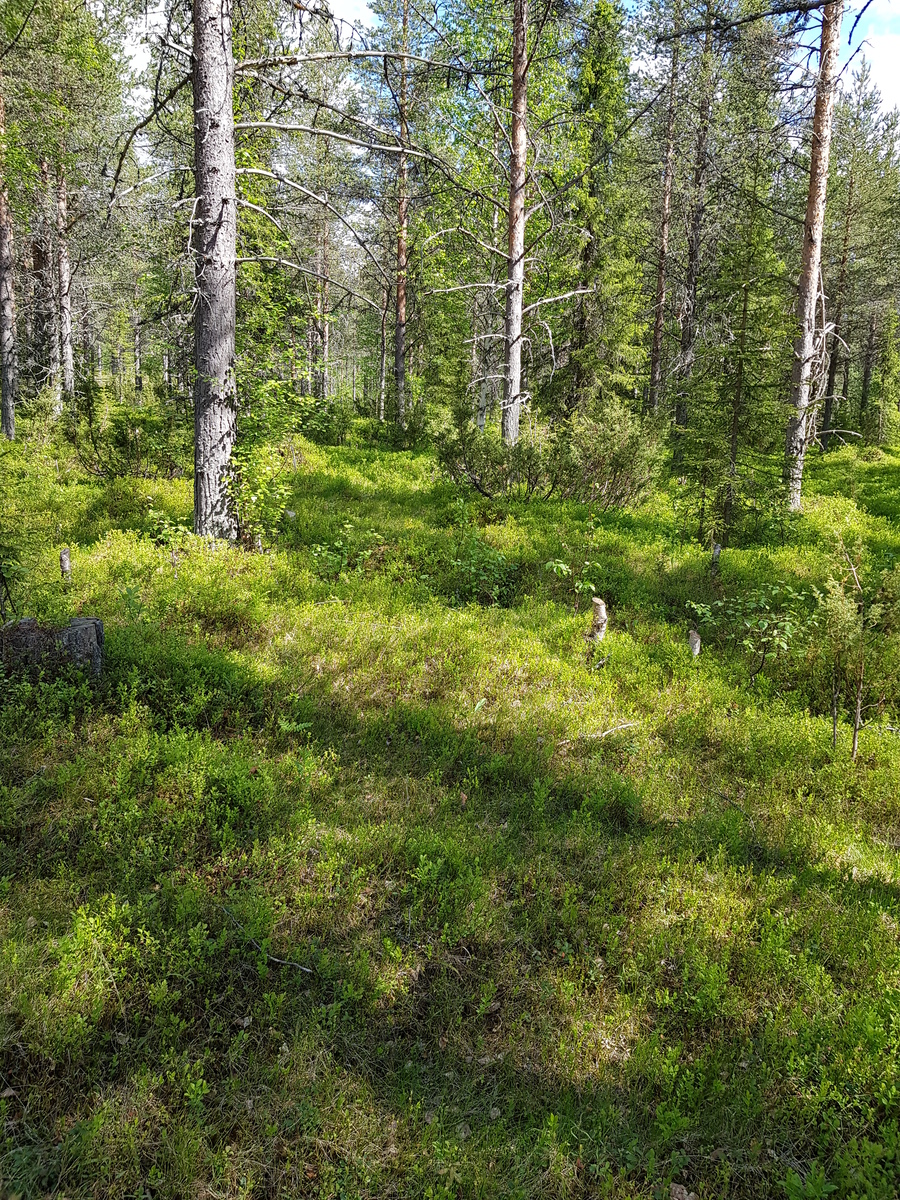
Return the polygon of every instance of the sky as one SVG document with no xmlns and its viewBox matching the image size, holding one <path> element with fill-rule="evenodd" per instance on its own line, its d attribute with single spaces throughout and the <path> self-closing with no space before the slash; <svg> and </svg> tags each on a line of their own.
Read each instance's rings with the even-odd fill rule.
<svg viewBox="0 0 900 1200">
<path fill-rule="evenodd" d="M 849 34 L 859 6 L 854 8 L 844 21 L 842 59 L 846 63 L 850 56 L 862 45 L 861 52 L 871 64 L 873 81 L 878 87 L 882 96 L 883 107 L 888 110 L 900 106 L 900 0 L 876 0 L 864 14 L 854 34 L 852 47 L 848 45 Z"/>
<path fill-rule="evenodd" d="M 900 106 L 900 0 L 875 0 L 864 13 L 857 26 L 851 44 L 849 38 L 851 29 L 864 0 L 857 0 L 845 16 L 842 34 L 842 62 L 850 64 L 850 71 L 863 54 L 870 63 L 874 82 L 881 92 L 884 110 Z M 364 24 L 370 24 L 372 19 L 366 0 L 332 0 L 331 5 L 335 15 L 348 21 L 360 21 Z M 143 67 L 150 58 L 146 46 L 141 46 L 139 36 L 130 40 L 129 52 L 136 65 Z M 765 0 L 761 0 L 760 8 L 766 8 Z"/>
</svg>

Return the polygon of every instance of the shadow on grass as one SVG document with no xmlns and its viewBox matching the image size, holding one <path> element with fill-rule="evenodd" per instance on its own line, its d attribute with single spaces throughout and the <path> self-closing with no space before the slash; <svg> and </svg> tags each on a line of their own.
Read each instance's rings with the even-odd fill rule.
<svg viewBox="0 0 900 1200">
<path fill-rule="evenodd" d="M 11 1004 L 1 1068 L 17 1102 L 1 1177 L 12 1185 L 117 1195 L 103 1156 L 136 1185 L 162 1162 L 158 1194 L 181 1195 L 170 1156 L 176 1124 L 194 1133 L 197 1177 L 222 1171 L 224 1146 L 257 1161 L 259 1194 L 315 1194 L 343 1170 L 349 1194 L 563 1196 L 614 1182 L 619 1194 L 649 1195 L 678 1177 L 718 1195 L 774 1194 L 789 1167 L 837 1155 L 849 1132 L 876 1136 L 886 1110 L 878 1095 L 878 1064 L 845 1065 L 859 1049 L 856 1008 L 883 1020 L 872 955 L 892 939 L 881 918 L 897 917 L 898 888 L 820 864 L 801 836 L 773 839 L 765 813 L 711 800 L 679 820 L 654 814 L 628 777 L 629 742 L 622 737 L 557 760 L 558 729 L 536 724 L 518 734 L 472 726 L 441 700 L 360 706 L 335 677 L 262 679 L 224 651 L 200 649 L 169 632 L 145 648 L 111 635 L 108 684 L 93 713 L 60 712 L 59 727 L 83 731 L 36 785 L 7 763 L 2 872 L 33 901 L 64 882 L 69 899 L 47 931 L 20 921 L 15 942 L 44 954 L 50 1033 L 34 1021 L 42 990 L 29 992 L 7 962 L 7 989 L 23 986 L 30 999 Z M 145 1087 L 169 1132 L 110 1144 Z M 732 746 L 719 771 L 725 782 L 759 777 L 748 751 Z M 667 752 L 688 769 L 697 745 L 671 727 Z M 107 794 L 81 797 L 81 777 L 103 765 Z M 777 762 L 784 748 L 775 732 L 765 760 Z M 121 725 L 117 740 L 102 741 L 105 720 Z M 311 967 L 311 976 L 268 955 Z"/>
</svg>

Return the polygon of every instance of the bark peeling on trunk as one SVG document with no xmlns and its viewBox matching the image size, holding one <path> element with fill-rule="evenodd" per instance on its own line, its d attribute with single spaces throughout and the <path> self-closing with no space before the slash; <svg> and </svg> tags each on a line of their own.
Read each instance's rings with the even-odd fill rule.
<svg viewBox="0 0 900 1200">
<path fill-rule="evenodd" d="M 407 421 L 406 384 L 406 346 L 409 200 L 408 161 L 404 149 L 399 156 L 398 181 L 398 217 L 395 328 L 395 361 L 394 366 L 398 424 L 403 430 Z M 408 0 L 404 0 L 402 19 L 402 52 L 400 71 L 399 114 L 401 146 L 406 147 L 408 140 L 408 64 L 405 56 L 408 51 Z"/>
<path fill-rule="evenodd" d="M 505 323 L 505 370 L 502 421 L 502 436 L 507 445 L 513 445 L 518 441 L 522 395 L 522 341 L 525 251 L 525 193 L 527 174 L 527 31 L 528 17 L 527 0 L 514 0 L 513 27 L 512 92 L 510 151 L 507 281 Z"/>
<path fill-rule="evenodd" d="M 230 493 L 231 459 L 236 433 L 235 342 L 236 303 L 236 221 L 231 0 L 193 0 L 193 96 L 196 193 L 198 197 L 194 230 L 196 285 L 194 325 L 196 378 L 194 386 L 195 434 L 194 525 L 197 535 L 235 540 L 238 530 Z"/>
<path fill-rule="evenodd" d="M 804 462 L 809 436 L 812 364 L 815 353 L 816 316 L 833 116 L 839 68 L 840 33 L 844 0 L 833 0 L 823 10 L 819 71 L 813 125 L 808 197 L 805 221 L 796 315 L 800 327 L 794 345 L 791 397 L 793 412 L 788 422 L 785 444 L 784 478 L 789 506 L 792 511 L 800 511 Z"/>
<path fill-rule="evenodd" d="M 0 174 L 0 432 L 11 441 L 15 436 L 15 411 L 18 389 L 14 274 L 15 266 L 12 220 L 5 181 Z M 4 110 L 2 92 L 0 90 L 0 142 L 4 133 Z"/>
</svg>

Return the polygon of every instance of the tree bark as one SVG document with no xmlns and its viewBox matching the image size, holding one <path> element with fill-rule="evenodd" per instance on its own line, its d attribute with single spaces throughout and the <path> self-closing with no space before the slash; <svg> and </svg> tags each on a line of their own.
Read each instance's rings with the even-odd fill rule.
<svg viewBox="0 0 900 1200">
<path fill-rule="evenodd" d="M 705 207 L 708 164 L 708 143 L 711 118 L 714 82 L 711 76 L 702 82 L 693 183 L 694 195 L 688 234 L 685 294 L 681 317 L 680 372 L 681 377 L 675 411 L 676 440 L 674 462 L 678 467 L 682 458 L 681 440 L 688 423 L 688 414 L 686 388 L 693 369 L 697 325 L 696 312 Z M 704 72 L 708 71 L 712 39 L 711 23 L 707 23 L 703 58 Z"/>
<path fill-rule="evenodd" d="M 729 458 L 728 481 L 726 485 L 723 518 L 724 534 L 727 538 L 734 523 L 735 495 L 734 481 L 737 475 L 737 467 L 740 421 L 743 409 L 743 385 L 745 369 L 746 339 L 748 316 L 749 285 L 746 281 L 743 286 L 742 310 L 738 351 L 738 361 L 732 407 L 732 414 L 729 445 Z"/>
<path fill-rule="evenodd" d="M 318 399 L 327 400 L 329 392 L 329 314 L 329 226 L 327 210 L 323 210 L 323 219 L 322 232 L 319 250 L 319 285 L 317 330 L 319 339 L 318 354 L 318 367 L 316 385 Z"/>
<path fill-rule="evenodd" d="M 387 333 L 386 328 L 389 298 L 387 288 L 384 288 L 382 292 L 379 357 L 379 382 L 378 405 L 378 421 L 385 422 L 386 365 L 387 349 Z"/>
<path fill-rule="evenodd" d="M 650 378 L 648 404 L 652 412 L 658 410 L 662 376 L 662 353 L 665 322 L 665 307 L 667 291 L 667 274 L 672 195 L 674 174 L 674 139 L 679 42 L 676 36 L 672 49 L 666 141 L 666 147 L 661 214 L 659 255 L 650 366 Z M 676 14 L 676 27 L 679 18 Z"/>
<path fill-rule="evenodd" d="M 196 377 L 194 387 L 195 433 L 194 528 L 198 535 L 235 540 L 238 530 L 230 494 L 231 458 L 236 436 L 235 334 L 236 314 L 236 220 L 233 97 L 233 61 L 231 0 L 193 0 L 193 107 L 195 144 L 194 173 L 198 199 L 194 243 L 196 267 L 195 348 Z"/>
<path fill-rule="evenodd" d="M 513 23 L 512 88 L 508 233 L 507 280 L 505 322 L 505 369 L 502 423 L 502 436 L 507 445 L 515 445 L 519 436 L 522 388 L 522 340 L 524 285 L 525 209 L 525 191 L 527 175 L 527 33 L 528 15 L 527 0 L 514 0 Z"/>
<path fill-rule="evenodd" d="M 406 404 L 406 336 L 407 312 L 408 232 L 409 199 L 407 154 L 402 150 L 399 156 L 398 177 L 398 209 L 397 270 L 395 296 L 395 323 L 394 370 L 397 401 L 397 417 L 400 428 L 405 428 L 407 419 Z M 408 65 L 405 55 L 408 50 L 408 0 L 404 0 L 402 15 L 402 53 L 400 69 L 399 107 L 401 145 L 405 147 L 408 140 Z"/>
<path fill-rule="evenodd" d="M 4 174 L 0 168 L 0 432 L 9 440 L 15 439 L 15 413 L 18 391 L 18 370 L 16 334 L 15 287 L 15 263 L 12 220 Z M 5 118 L 2 91 L 0 89 L 0 146 L 5 141 Z"/>
<path fill-rule="evenodd" d="M 844 0 L 833 0 L 823 10 L 819 69 L 813 125 L 809 182 L 796 313 L 799 329 L 794 346 L 791 395 L 792 414 L 786 430 L 784 476 L 790 511 L 799 511 L 802 506 L 802 479 L 809 432 L 812 363 L 815 352 L 816 306 L 818 294 L 832 127 L 839 63 L 840 34 Z"/>
<path fill-rule="evenodd" d="M 63 403 L 71 404 L 74 398 L 75 382 L 74 352 L 71 295 L 71 268 L 68 244 L 68 201 L 65 169 L 61 166 L 57 172 L 57 198 L 56 233 L 59 331 L 62 397 Z"/>
<path fill-rule="evenodd" d="M 142 358 L 141 333 L 139 319 L 135 315 L 134 336 L 134 364 L 135 392 L 139 393 L 143 391 Z"/>
<path fill-rule="evenodd" d="M 868 413 L 870 389 L 876 354 L 877 315 L 874 309 L 870 315 L 869 330 L 865 348 L 860 398 L 859 415 L 861 430 L 865 437 L 865 424 Z"/>
<path fill-rule="evenodd" d="M 841 334 L 842 313 L 849 255 L 849 244 L 851 228 L 854 184 L 854 175 L 852 166 L 848 182 L 848 195 L 843 237 L 842 250 L 835 301 L 834 326 L 831 338 L 831 349 L 823 414 L 822 449 L 823 453 L 827 453 L 830 447 L 830 433 L 834 410 L 835 391 L 838 368 L 841 356 Z"/>
<path fill-rule="evenodd" d="M 34 306 L 33 337 L 33 362 L 36 381 L 39 387 L 55 386 L 59 354 L 56 305 L 54 297 L 54 278 L 51 229 L 56 225 L 50 214 L 50 182 L 49 165 L 46 159 L 42 159 L 40 165 L 39 200 L 39 212 L 36 231 L 33 237 L 31 250 Z"/>
</svg>

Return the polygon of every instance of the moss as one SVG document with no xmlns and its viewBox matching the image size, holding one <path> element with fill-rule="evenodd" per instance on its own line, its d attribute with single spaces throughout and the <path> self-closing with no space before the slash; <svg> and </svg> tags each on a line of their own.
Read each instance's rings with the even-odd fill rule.
<svg viewBox="0 0 900 1200">
<path fill-rule="evenodd" d="M 104 618 L 109 659 L 104 681 L 6 681 L 0 703 L 0 1116 L 0 1188 L 28 1195 L 64 1189 L 68 1196 L 657 1196 L 676 1179 L 703 1197 L 779 1195 L 790 1171 L 835 1182 L 841 1195 L 889 1196 L 896 1176 L 900 1006 L 899 741 L 885 729 L 864 730 L 860 762 L 849 762 L 847 728 L 832 751 L 830 718 L 811 714 L 788 673 L 751 682 L 741 653 L 710 644 L 696 661 L 687 650 L 685 601 L 712 597 L 707 554 L 678 539 L 672 502 L 663 490 L 640 512 L 594 516 L 571 505 L 458 505 L 427 454 L 306 446 L 292 483 L 291 518 L 262 555 L 207 545 L 176 531 L 189 519 L 189 482 L 101 484 L 66 468 L 50 483 L 43 462 L 20 449 L 10 496 L 28 534 L 20 606 L 42 619 L 82 612 Z M 886 459 L 861 463 L 842 452 L 812 464 L 813 496 L 787 543 L 724 552 L 719 586 L 734 591 L 781 580 L 803 587 L 827 579 L 835 530 L 861 538 L 875 561 L 900 546 Z M 514 565 L 505 606 L 467 602 L 452 562 L 461 529 Z M 591 619 L 573 583 L 586 561 L 596 565 L 612 617 L 600 667 L 582 639 Z M 72 580 L 59 579 L 59 545 L 72 547 Z M 314 551 L 345 543 L 333 570 Z M 569 576 L 543 570 L 549 559 L 570 565 Z"/>
</svg>

